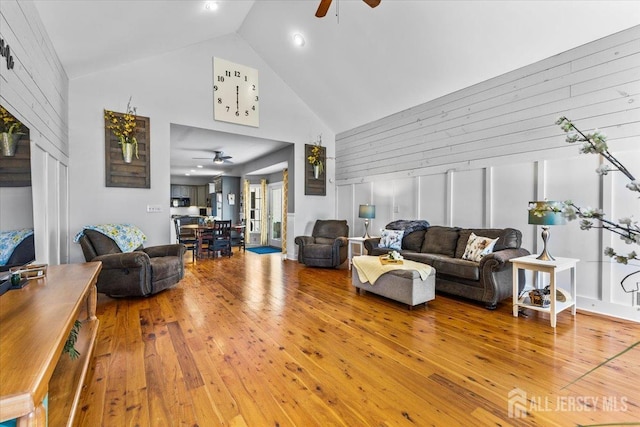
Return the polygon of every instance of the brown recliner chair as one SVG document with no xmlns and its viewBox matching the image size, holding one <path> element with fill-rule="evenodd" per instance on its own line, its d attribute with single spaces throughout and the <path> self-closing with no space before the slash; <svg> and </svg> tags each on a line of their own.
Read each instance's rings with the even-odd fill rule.
<svg viewBox="0 0 640 427">
<path fill-rule="evenodd" d="M 298 246 L 298 261 L 308 266 L 321 267 L 336 267 L 342 264 L 347 259 L 348 251 L 348 242 L 349 228 L 346 220 L 317 220 L 312 231 L 312 236 L 299 236 L 295 238 L 295 242 Z"/>
<path fill-rule="evenodd" d="M 184 275 L 183 257 L 185 253 L 185 246 L 181 244 L 162 245 L 146 248 L 141 247 L 132 252 L 123 253 L 113 239 L 95 230 L 85 229 L 83 234 L 79 239 L 86 261 L 102 261 L 102 268 L 97 281 L 97 290 L 112 297 L 147 296 L 157 293 L 174 285 L 180 281 Z"/>
</svg>

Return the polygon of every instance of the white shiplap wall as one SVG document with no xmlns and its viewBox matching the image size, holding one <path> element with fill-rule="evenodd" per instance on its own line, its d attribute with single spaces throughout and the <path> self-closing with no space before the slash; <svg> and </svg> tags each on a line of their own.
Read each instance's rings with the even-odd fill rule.
<svg viewBox="0 0 640 427">
<path fill-rule="evenodd" d="M 563 200 L 571 199 L 583 206 L 598 206 L 615 218 L 640 212 L 639 202 L 615 187 L 624 185 L 620 176 L 599 177 L 593 172 L 600 162 L 596 156 L 578 155 L 578 147 L 564 143 L 564 134 L 554 123 L 558 116 L 567 115 L 583 130 L 599 128 L 609 135 L 610 149 L 636 174 L 640 174 L 639 150 L 640 131 L 640 30 L 639 26 L 610 36 L 338 135 L 336 141 L 337 216 L 348 219 L 352 225 L 352 235 L 363 234 L 362 220 L 357 219 L 357 204 L 375 203 L 377 212 L 372 229 L 377 230 L 393 219 L 424 218 L 432 223 L 468 227 L 515 227 L 523 232 L 523 246 L 533 252 L 540 251 L 539 230 L 527 224 L 527 201 L 545 198 Z M 640 320 L 640 312 L 631 295 L 622 291 L 619 280 L 632 269 L 611 263 L 601 255 L 604 247 L 618 244 L 609 233 L 580 231 L 576 223 L 552 229 L 551 251 L 560 256 L 580 258 L 578 306 L 584 309 Z M 618 249 L 631 251 L 629 246 Z"/>
<path fill-rule="evenodd" d="M 68 78 L 48 37 L 33 3 L 29 1 L 1 0 L 0 5 L 0 35 L 10 45 L 15 64 L 14 69 L 8 70 L 4 62 L 0 64 L 0 102 L 30 129 L 33 206 L 37 261 L 55 264 L 67 262 L 69 258 L 68 169 L 69 160 L 68 131 Z M 17 215 L 28 215 L 28 212 L 16 212 Z"/>
</svg>

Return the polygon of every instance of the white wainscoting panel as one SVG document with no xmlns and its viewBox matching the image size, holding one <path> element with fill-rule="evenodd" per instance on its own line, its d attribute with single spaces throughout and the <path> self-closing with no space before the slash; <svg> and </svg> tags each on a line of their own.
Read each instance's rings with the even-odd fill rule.
<svg viewBox="0 0 640 427">
<path fill-rule="evenodd" d="M 433 225 L 448 225 L 446 214 L 446 208 L 448 201 L 448 196 L 446 183 L 447 175 L 443 174 L 427 175 L 419 177 L 419 192 L 420 196 L 419 215 L 419 219 L 425 219 Z"/>
<path fill-rule="evenodd" d="M 605 200 L 616 201 L 609 206 L 605 205 L 604 211 L 608 218 L 616 222 L 623 218 L 630 218 L 635 221 L 640 221 L 640 200 L 639 193 L 631 191 L 625 187 L 630 182 L 624 174 L 617 172 L 612 172 L 604 177 L 604 186 Z M 640 286 L 640 262 L 634 260 L 627 265 L 620 264 L 605 255 L 604 260 L 611 286 L 603 290 L 604 300 L 608 295 L 611 301 L 618 304 L 628 304 L 631 300 L 640 311 L 635 294 L 625 292 L 621 283 L 624 278 L 624 285 L 627 290 L 636 288 Z M 617 235 L 611 232 L 605 232 L 603 236 L 603 246 L 612 248 L 618 253 L 626 256 L 634 250 L 639 255 L 638 245 L 628 244 Z M 613 152 L 614 156 L 625 166 L 636 179 L 640 179 L 640 152 Z M 611 197 L 605 196 L 611 193 Z"/>
<path fill-rule="evenodd" d="M 535 200 L 535 181 L 536 167 L 535 163 L 518 163 L 509 165 L 500 165 L 492 168 L 491 193 L 491 217 L 488 225 L 492 228 L 499 228 L 512 227 L 520 230 L 523 235 L 523 246 L 533 248 L 533 235 L 534 227 L 528 225 L 528 202 Z"/>
<path fill-rule="evenodd" d="M 579 228 L 579 221 L 572 221 L 563 226 L 550 226 L 551 237 L 548 243 L 549 252 L 554 256 L 574 258 L 580 259 L 579 282 L 577 289 L 577 295 L 596 299 L 600 299 L 600 283 L 602 263 L 601 234 L 599 230 L 584 231 Z M 559 160 L 550 160 L 546 162 L 546 178 L 544 186 L 546 190 L 546 195 L 549 200 L 571 200 L 579 206 L 584 207 L 596 207 L 600 205 L 601 190 L 600 177 L 595 171 L 599 164 L 598 157 L 583 155 L 578 157 Z"/>
<path fill-rule="evenodd" d="M 485 226 L 484 212 L 485 202 L 485 169 L 466 170 L 465 171 L 455 172 L 453 176 L 452 207 L 452 221 L 454 226 L 469 228 L 473 227 L 478 228 Z"/>
<path fill-rule="evenodd" d="M 348 221 L 350 235 L 353 235 L 356 222 L 356 218 L 354 218 L 354 206 L 353 199 L 354 201 L 353 186 L 336 186 L 336 219 L 344 219 Z M 357 217 L 357 212 L 355 216 Z"/>
<path fill-rule="evenodd" d="M 418 178 L 414 177 L 397 179 L 393 180 L 394 190 L 393 215 L 392 213 L 393 220 L 406 219 L 418 219 L 419 194 L 418 189 Z"/>
<path fill-rule="evenodd" d="M 375 182 L 373 186 L 373 203 L 376 207 L 376 218 L 370 225 L 369 230 L 369 234 L 373 236 L 380 236 L 380 230 L 384 229 L 385 225 L 393 220 L 394 185 L 392 180 L 383 180 Z"/>
</svg>

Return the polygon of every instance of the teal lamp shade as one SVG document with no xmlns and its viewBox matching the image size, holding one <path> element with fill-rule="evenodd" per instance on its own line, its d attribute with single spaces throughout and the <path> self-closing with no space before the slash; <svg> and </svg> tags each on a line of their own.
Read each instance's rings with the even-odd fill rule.
<svg viewBox="0 0 640 427">
<path fill-rule="evenodd" d="M 563 206 L 562 202 L 554 201 L 533 201 L 529 203 L 529 212 L 528 223 L 534 225 L 538 225 L 542 226 L 542 237 L 544 245 L 542 253 L 536 258 L 545 261 L 553 261 L 554 259 L 549 253 L 547 249 L 547 243 L 550 237 L 549 226 L 554 225 L 562 225 L 566 224 L 566 220 L 561 211 Z M 534 214 L 536 211 L 538 215 Z"/>
<path fill-rule="evenodd" d="M 363 205 L 359 205 L 359 218 L 365 218 L 365 232 L 363 236 L 365 239 L 370 237 L 368 234 L 369 220 L 375 218 L 375 205 L 370 205 L 367 204 Z"/>
</svg>

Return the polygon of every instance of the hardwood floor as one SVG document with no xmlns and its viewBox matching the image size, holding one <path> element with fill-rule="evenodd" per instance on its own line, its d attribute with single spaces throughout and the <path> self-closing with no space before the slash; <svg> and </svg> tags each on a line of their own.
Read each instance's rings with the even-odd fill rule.
<svg viewBox="0 0 640 427">
<path fill-rule="evenodd" d="M 146 299 L 112 299 L 100 294 L 98 304 L 100 327 L 94 360 L 81 401 L 77 426 L 378 426 L 579 425 L 640 422 L 640 344 L 588 374 L 596 366 L 640 341 L 640 324 L 580 313 L 574 319 L 569 312 L 560 313 L 555 331 L 549 326 L 549 316 L 531 311 L 528 317 L 513 318 L 508 300 L 491 312 L 481 305 L 440 294 L 426 306 L 409 311 L 404 306 L 369 293 L 359 296 L 350 283 L 350 271 L 308 268 L 293 261 L 282 261 L 280 254 L 262 255 L 235 252 L 233 257 L 198 261 L 194 264 L 186 256 L 186 278 L 175 288 Z M 517 410 L 525 406 L 524 416 Z"/>
</svg>

